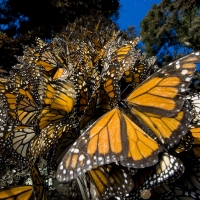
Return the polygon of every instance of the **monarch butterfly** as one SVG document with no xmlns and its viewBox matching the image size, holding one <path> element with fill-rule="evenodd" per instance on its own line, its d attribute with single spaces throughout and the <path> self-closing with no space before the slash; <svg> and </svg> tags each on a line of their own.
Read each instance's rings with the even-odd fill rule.
<svg viewBox="0 0 200 200">
<path fill-rule="evenodd" d="M 33 124 L 38 113 L 39 113 L 40 107 L 36 102 L 33 96 L 30 92 L 23 89 L 19 89 L 19 94 L 20 92 L 21 96 L 19 96 L 17 101 L 16 104 L 16 119 L 18 119 L 20 123 L 24 124 L 29 125 Z"/>
<path fill-rule="evenodd" d="M 151 190 L 151 197 L 150 199 L 166 200 L 176 199 L 175 193 L 173 189 L 168 185 L 167 184 L 163 184 L 159 186 L 158 186 Z"/>
<path fill-rule="evenodd" d="M 6 100 L 3 96 L 0 96 L 0 126 L 2 126 L 8 121 L 9 117 L 8 112 L 8 108 Z"/>
<path fill-rule="evenodd" d="M 94 59 L 94 63 L 97 63 L 100 59 L 104 58 L 108 50 L 108 48 L 113 41 L 116 40 L 116 39 L 120 32 L 118 31 L 113 30 L 111 33 L 111 37 L 109 38 L 108 42 L 107 41 L 107 40 L 102 41 L 105 42 L 103 43 L 107 42 L 106 44 L 99 45 L 99 48 L 97 48 L 98 53 L 96 57 Z M 94 46 L 97 47 L 97 45 Z"/>
<path fill-rule="evenodd" d="M 134 188 L 126 198 L 130 200 L 134 199 L 138 199 L 141 197 L 144 199 L 148 199 L 151 195 L 151 190 L 156 187 L 160 185 L 166 183 L 164 184 L 170 183 L 170 184 L 175 181 L 181 176 L 184 171 L 184 166 L 180 159 L 168 154 L 169 153 L 164 153 L 159 161 L 155 166 L 148 168 L 138 170 L 134 176 L 133 177 Z"/>
<path fill-rule="evenodd" d="M 139 52 L 133 48 L 138 44 L 139 38 L 137 38 L 133 40 L 124 45 L 120 48 L 114 51 L 111 55 L 109 53 L 105 60 L 104 66 L 102 70 L 102 76 L 103 82 L 105 89 L 111 98 L 115 98 L 115 100 L 119 99 L 119 94 L 117 94 L 119 90 L 118 82 L 121 78 L 125 71 L 129 70 L 131 66 L 135 64 L 136 60 L 139 55 Z M 116 86 L 111 89 L 110 87 L 114 86 L 112 85 Z"/>
<path fill-rule="evenodd" d="M 84 126 L 91 118 L 96 112 L 97 104 L 101 104 L 97 102 L 100 100 L 100 95 L 102 99 L 102 97 L 100 94 L 101 88 L 100 90 L 101 83 L 101 79 L 100 74 L 95 65 L 88 73 L 87 82 L 88 87 L 90 84 L 90 87 L 87 88 L 87 97 L 88 95 L 87 101 L 88 99 L 87 104 L 84 108 L 84 113 L 81 115 L 80 120 L 79 127 L 81 128 L 85 127 Z M 81 94 L 82 92 L 80 91 L 80 99 L 79 108 L 82 104 L 81 103 L 81 99 L 83 99 L 82 95 Z M 86 87 L 79 86 L 82 90 Z M 86 98 L 85 101 L 83 102 L 86 102 Z M 91 75 L 90 73 L 91 72 Z M 80 83 L 79 84 L 80 86 Z"/>
<path fill-rule="evenodd" d="M 198 161 L 200 157 L 200 140 L 195 138 L 194 140 L 193 151 L 195 155 L 197 158 Z"/>
<path fill-rule="evenodd" d="M 74 87 L 71 82 L 62 80 L 64 81 L 60 82 L 60 80 L 56 85 L 54 92 L 52 93 L 55 93 L 46 97 L 48 98 L 45 98 L 45 102 L 46 104 L 50 104 L 50 107 L 53 109 L 58 109 L 63 110 L 69 113 L 70 112 L 72 111 L 76 102 L 76 91 Z"/>
<path fill-rule="evenodd" d="M 77 179 L 80 189 L 82 192 L 82 196 L 86 196 L 85 199 L 108 199 L 113 196 L 116 197 L 121 198 L 130 192 L 133 187 L 133 182 L 131 177 L 126 169 L 124 169 L 120 164 L 119 166 L 115 164 L 111 164 L 95 168 L 87 172 L 87 174 L 83 175 Z M 85 191 L 87 187 L 89 191 Z"/>
<path fill-rule="evenodd" d="M 71 124 L 65 123 L 61 121 L 62 122 L 57 122 L 51 123 L 47 126 L 41 130 L 40 134 L 31 141 L 29 146 L 28 153 L 29 153 L 28 156 L 29 157 L 35 161 L 33 162 L 35 162 L 38 156 L 45 156 L 48 151 L 49 151 L 54 144 L 55 146 L 57 142 L 64 132 L 68 132 L 70 130 L 71 126 Z"/>
<path fill-rule="evenodd" d="M 63 80 L 61 79 L 66 79 L 69 75 L 67 70 L 64 68 L 58 68 L 53 77 L 53 80 L 59 79 Z"/>
<path fill-rule="evenodd" d="M 189 101 L 190 100 L 192 107 L 192 111 L 191 111 L 194 118 L 193 118 L 192 122 L 194 123 L 198 123 L 200 119 L 200 115 L 199 117 L 200 113 L 200 94 L 196 93 L 193 94 L 188 96 Z"/>
<path fill-rule="evenodd" d="M 92 95 L 91 96 L 87 106 L 82 116 L 81 115 L 79 126 L 81 130 L 91 118 L 95 116 L 100 116 L 106 112 L 112 109 L 113 107 L 112 101 L 110 99 L 106 93 L 103 87 L 101 86 L 99 86 L 95 88 Z"/>
<path fill-rule="evenodd" d="M 70 81 L 66 80 L 59 80 L 54 83 L 55 82 L 50 82 L 53 80 L 46 73 L 42 73 L 41 81 L 39 83 L 38 89 L 38 93 L 40 97 L 41 104 L 44 105 L 51 105 L 49 106 L 53 109 L 59 109 L 64 111 L 68 113 L 72 111 L 76 102 L 76 93 L 75 88 Z"/>
<path fill-rule="evenodd" d="M 33 126 L 22 125 L 18 125 L 9 133 L 8 140 L 13 149 L 23 158 L 27 158 L 27 154 L 30 142 L 32 141 L 36 134 Z"/>
<path fill-rule="evenodd" d="M 33 184 L 34 194 L 34 198 L 37 199 L 43 200 L 47 200 L 47 197 L 45 191 L 43 180 L 37 167 L 32 161 L 31 159 L 29 162 L 29 164 L 31 172 L 31 176 Z"/>
<path fill-rule="evenodd" d="M 178 200 L 185 199 L 199 199 L 200 197 L 200 176 L 199 163 L 194 163 L 190 162 L 189 164 L 185 162 L 186 168 L 185 172 L 176 182 L 172 183 L 171 188 L 174 192 L 175 194 L 175 198 L 173 198 Z M 188 162 L 187 160 L 186 162 Z"/>
<path fill-rule="evenodd" d="M 183 136 L 178 144 L 177 148 L 175 149 L 176 153 L 180 153 L 189 151 L 193 148 L 194 142 L 194 138 L 189 130 L 188 133 L 187 133 Z"/>
<path fill-rule="evenodd" d="M 39 48 L 39 50 L 35 52 L 34 51 L 35 60 L 36 58 L 35 62 L 36 64 L 42 66 L 46 71 L 50 71 L 56 68 L 58 64 L 59 61 L 58 61 L 53 53 L 54 51 L 50 44 L 46 43 L 44 43 L 41 39 L 37 38 L 36 41 Z"/>
<path fill-rule="evenodd" d="M 42 66 L 49 74 L 53 79 L 54 80 L 64 76 L 67 77 L 69 77 L 71 75 L 72 71 L 72 69 L 70 65 L 66 65 L 64 60 L 59 56 L 59 54 L 63 49 L 55 46 L 53 42 L 51 43 L 47 43 L 42 40 L 39 38 L 36 39 L 37 46 L 33 49 L 29 47 L 25 47 L 24 49 L 24 53 L 26 56 L 21 57 L 17 57 L 20 62 L 24 61 L 27 63 L 32 64 L 34 63 L 38 65 L 38 66 Z"/>
<path fill-rule="evenodd" d="M 192 142 L 193 142 L 192 146 L 192 150 L 188 153 L 191 153 L 189 154 L 190 158 L 194 159 L 193 160 L 198 162 L 200 157 L 200 128 L 199 124 L 191 124 L 190 127 L 190 131 L 192 138 Z"/>
<path fill-rule="evenodd" d="M 180 138 L 187 133 L 188 128 L 191 118 L 188 108 L 188 104 L 185 100 L 185 92 L 190 82 L 195 70 L 196 66 L 193 62 L 198 61 L 199 51 L 188 55 L 178 60 L 156 72 L 135 89 L 124 102 L 128 109 L 124 109 L 119 105 L 104 115 L 85 131 L 73 145 L 66 154 L 60 164 L 57 170 L 57 179 L 60 181 L 68 181 L 97 166 L 119 161 L 123 165 L 129 167 L 141 168 L 154 165 L 158 160 L 158 155 L 163 149 L 162 145 L 168 148 L 172 147 L 179 142 Z M 155 135 L 151 137 L 140 128 L 145 126 L 141 124 L 141 120 L 149 127 Z M 113 78 L 110 85 L 106 91 L 113 91 L 117 81 Z M 112 72 L 106 72 L 112 77 Z M 119 70 L 117 65 L 115 70 Z M 117 95 L 115 97 L 120 94 L 117 90 Z M 138 117 L 140 120 L 134 119 Z M 157 138 L 156 140 L 152 138 Z"/>
<path fill-rule="evenodd" d="M 89 87 L 87 83 L 84 79 L 84 76 L 85 74 L 79 72 L 76 76 L 77 77 L 78 91 L 77 90 L 79 101 L 78 99 L 79 103 L 78 102 L 79 106 L 79 112 L 82 113 L 84 113 L 82 112 L 86 109 L 89 99 Z"/>
<path fill-rule="evenodd" d="M 153 65 L 156 60 L 156 58 L 155 57 L 145 58 L 144 56 L 143 60 L 140 60 L 140 53 L 138 52 L 139 55 L 135 57 L 131 62 L 130 66 L 125 70 L 122 77 L 121 86 L 121 91 L 123 91 L 121 95 L 121 99 L 122 99 L 126 98 L 129 93 L 130 95 L 130 91 L 133 91 L 133 89 L 144 81 L 150 74 L 150 73 L 152 70 Z M 139 59 L 138 57 L 139 56 Z"/>
<path fill-rule="evenodd" d="M 174 186 L 173 189 L 175 193 L 175 197 L 172 199 L 177 200 L 184 200 L 182 199 L 190 200 L 199 199 L 200 197 L 199 191 L 197 190 L 191 190 L 186 187 Z"/>
<path fill-rule="evenodd" d="M 72 130 L 62 134 L 61 138 L 58 140 L 57 145 L 55 151 L 54 159 L 58 165 L 65 154 L 66 152 L 69 148 L 75 141 L 79 136 L 79 134 Z"/>
<path fill-rule="evenodd" d="M 14 119 L 15 119 L 15 112 L 17 99 L 17 95 L 9 89 L 7 91 L 6 89 L 4 96 L 6 100 L 7 104 L 6 106 L 8 107 L 10 116 Z"/>
<path fill-rule="evenodd" d="M 5 162 L 7 158 L 13 152 L 14 156 L 16 155 L 16 156 L 18 155 L 14 153 L 12 148 L 10 146 L 10 142 L 8 138 L 10 133 L 16 126 L 12 121 L 9 120 L 4 123 L 4 124 L 0 126 L 0 147 L 1 145 L 0 152 L 2 161 L 4 161 Z"/>
<path fill-rule="evenodd" d="M 34 196 L 33 195 L 33 187 L 28 185 L 23 185 L 25 186 L 13 187 L 8 189 L 4 189 L 0 191 L 0 199 L 3 200 L 21 200 L 19 199 L 33 200 Z"/>
<path fill-rule="evenodd" d="M 81 130 L 89 120 L 93 117 L 96 112 L 96 104 L 98 96 L 98 92 L 97 95 L 95 92 L 91 97 L 86 108 L 85 108 L 84 112 L 81 117 L 80 119 L 79 126 Z"/>
<path fill-rule="evenodd" d="M 195 124 L 190 126 L 190 130 L 192 134 L 193 137 L 199 139 L 200 139 L 200 125 L 196 124 L 198 125 Z"/>
<path fill-rule="evenodd" d="M 64 133 L 66 134 L 70 134 L 70 131 L 73 126 L 75 122 L 75 117 L 68 115 L 69 114 L 64 111 L 51 109 L 50 107 L 44 107 L 41 111 L 40 115 L 37 116 L 37 120 L 35 125 L 34 128 L 37 124 L 37 130 L 41 131 L 40 132 L 30 143 L 28 151 L 29 152 L 29 156 L 35 163 L 35 161 L 38 156 L 42 156 L 44 157 L 49 152 L 51 148 L 55 148 L 56 147 L 59 140 L 63 135 Z"/>
<path fill-rule="evenodd" d="M 133 69 L 133 75 L 134 79 L 132 83 L 132 86 L 134 83 L 134 87 L 133 88 L 140 84 L 143 81 L 150 75 L 151 68 L 154 64 L 156 60 L 156 58 L 157 57 L 153 56 L 149 58 L 146 58 L 135 65 Z"/>
</svg>

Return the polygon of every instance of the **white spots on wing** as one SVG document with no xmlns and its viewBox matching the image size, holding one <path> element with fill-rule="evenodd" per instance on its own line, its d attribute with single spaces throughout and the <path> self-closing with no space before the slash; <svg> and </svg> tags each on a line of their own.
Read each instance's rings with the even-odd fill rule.
<svg viewBox="0 0 200 200">
<path fill-rule="evenodd" d="M 175 65 L 176 69 L 178 69 L 180 68 L 180 63 L 176 63 L 176 67 Z"/>
<path fill-rule="evenodd" d="M 187 77 L 185 80 L 186 82 L 190 82 L 191 81 L 191 77 Z"/>
<path fill-rule="evenodd" d="M 73 173 L 72 169 L 71 171 L 70 169 L 70 175 L 74 174 Z"/>
<path fill-rule="evenodd" d="M 82 153 L 79 157 L 79 161 L 83 161 L 85 158 L 85 157 Z"/>
<path fill-rule="evenodd" d="M 75 153 L 79 153 L 79 149 L 75 149 L 74 152 Z"/>
<path fill-rule="evenodd" d="M 73 146 L 75 146 L 77 143 L 78 142 L 74 142 Z"/>
<path fill-rule="evenodd" d="M 186 70 L 182 70 L 181 73 L 182 75 L 186 75 L 188 72 L 188 70 L 184 69 Z"/>
<path fill-rule="evenodd" d="M 104 159 L 102 157 L 98 157 L 98 160 L 101 161 Z"/>
<path fill-rule="evenodd" d="M 86 163 L 88 165 L 92 162 L 89 160 L 87 160 Z"/>
</svg>

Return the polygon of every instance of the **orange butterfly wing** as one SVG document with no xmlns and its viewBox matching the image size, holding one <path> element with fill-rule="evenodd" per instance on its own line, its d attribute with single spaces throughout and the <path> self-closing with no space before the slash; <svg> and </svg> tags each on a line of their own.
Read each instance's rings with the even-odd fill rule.
<svg viewBox="0 0 200 200">
<path fill-rule="evenodd" d="M 7 198 L 7 200 L 24 199 L 29 200 L 33 199 L 33 187 L 28 185 L 24 186 L 14 187 L 13 188 L 5 189 L 0 191 L 0 199 L 2 200 L 6 200 Z"/>
<path fill-rule="evenodd" d="M 158 71 L 145 81 L 131 93 L 127 99 L 125 100 L 131 108 L 132 112 L 140 118 L 154 133 L 161 142 L 169 147 L 171 147 L 178 143 L 181 137 L 187 133 L 189 124 L 192 119 L 192 117 L 189 111 L 189 106 L 187 101 L 183 107 L 186 98 L 185 92 L 190 83 L 192 77 L 196 68 L 195 62 L 199 61 L 198 53 L 192 53 L 173 63 L 166 66 L 162 69 Z"/>
<path fill-rule="evenodd" d="M 159 115 L 168 117 L 172 117 L 176 116 L 179 111 L 181 110 L 185 100 L 185 92 L 187 89 L 193 76 L 196 66 L 195 62 L 199 61 L 198 54 L 192 53 L 175 62 L 164 67 L 160 70 L 155 73 L 134 90 L 126 100 L 128 104 L 132 106 L 138 110 L 142 112 L 147 112 Z"/>
<path fill-rule="evenodd" d="M 67 181 L 77 177 L 79 175 L 95 167 L 95 166 L 99 166 L 113 162 L 122 161 L 125 159 L 130 158 L 129 161 L 123 164 L 125 166 L 140 167 L 144 167 L 143 163 L 149 163 L 146 165 L 150 166 L 157 162 L 158 159 L 157 156 L 161 149 L 157 143 L 124 114 L 120 110 L 116 108 L 107 113 L 103 116 L 96 122 L 82 135 L 79 138 L 72 146 L 64 157 L 58 168 L 57 173 L 57 179 L 60 181 Z"/>
</svg>

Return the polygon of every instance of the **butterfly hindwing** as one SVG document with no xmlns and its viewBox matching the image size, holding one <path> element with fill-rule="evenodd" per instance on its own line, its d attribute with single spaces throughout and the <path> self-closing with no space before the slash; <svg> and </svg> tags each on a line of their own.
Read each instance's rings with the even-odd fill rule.
<svg viewBox="0 0 200 200">
<path fill-rule="evenodd" d="M 125 168 L 124 168 L 120 165 L 112 164 L 108 164 L 110 165 L 103 165 L 105 166 L 95 168 L 87 172 L 87 176 L 88 175 L 96 190 L 96 194 L 99 198 L 100 199 L 108 199 L 113 196 L 113 197 L 117 197 L 121 198 L 130 192 L 133 187 L 133 182 L 131 177 Z"/>
<path fill-rule="evenodd" d="M 137 110 L 134 108 L 132 108 L 133 113 L 140 117 L 140 118 L 153 132 L 163 145 L 167 145 L 168 147 L 172 147 L 180 141 L 180 138 L 188 132 L 188 128 L 191 120 L 192 120 L 192 117 L 189 110 L 190 107 L 188 102 L 186 100 L 185 103 L 181 111 L 178 112 L 176 116 L 172 117 L 167 117 L 162 115 L 158 115 L 146 112 L 141 112 Z"/>
<path fill-rule="evenodd" d="M 136 175 L 133 176 L 134 187 L 127 198 L 128 199 L 138 199 L 141 197 L 144 199 L 148 199 L 151 196 L 151 190 L 156 187 L 164 183 L 171 183 L 178 179 L 182 174 L 184 171 L 184 166 L 180 159 L 177 158 L 167 153 L 163 153 L 163 154 L 159 161 L 155 166 L 148 168 L 141 169 L 136 172 Z M 147 197 L 146 195 L 148 195 L 148 198 Z"/>
</svg>

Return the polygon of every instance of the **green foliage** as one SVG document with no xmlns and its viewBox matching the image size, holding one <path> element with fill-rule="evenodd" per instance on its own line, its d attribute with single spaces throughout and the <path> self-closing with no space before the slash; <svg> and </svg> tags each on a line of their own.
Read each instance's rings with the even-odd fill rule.
<svg viewBox="0 0 200 200">
<path fill-rule="evenodd" d="M 135 26 L 128 26 L 126 30 L 122 31 L 122 37 L 125 39 L 131 40 L 137 37 L 138 37 L 138 33 Z"/>
<path fill-rule="evenodd" d="M 145 51 L 150 55 L 158 55 L 160 62 L 164 64 L 175 58 L 177 58 L 186 53 L 190 50 L 195 50 L 200 48 L 200 40 L 199 36 L 200 32 L 199 25 L 200 27 L 200 15 L 199 17 L 200 6 L 199 1 L 195 0 L 188 1 L 184 0 L 176 0 L 178 1 L 170 0 L 163 0 L 160 4 L 156 5 L 154 4 L 151 9 L 146 16 L 141 22 L 141 34 L 142 40 L 145 44 Z"/>
</svg>

